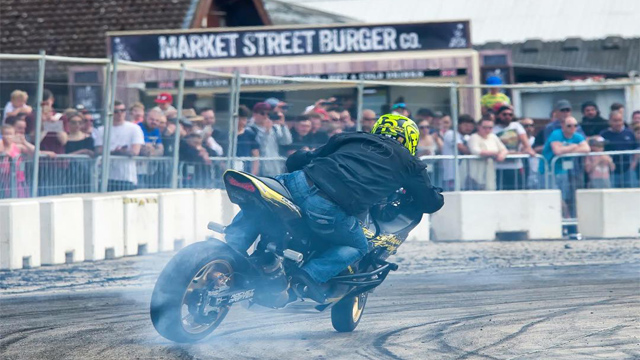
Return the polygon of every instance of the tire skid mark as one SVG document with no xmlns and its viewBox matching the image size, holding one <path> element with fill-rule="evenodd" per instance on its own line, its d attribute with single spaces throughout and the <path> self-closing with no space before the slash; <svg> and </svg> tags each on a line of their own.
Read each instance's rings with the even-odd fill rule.
<svg viewBox="0 0 640 360">
<path fill-rule="evenodd" d="M 454 359 L 457 360 L 462 360 L 467 358 L 472 355 L 477 356 L 484 356 L 478 352 L 498 346 L 519 336 L 525 333 L 534 326 L 558 317 L 571 313 L 578 312 L 588 307 L 603 305 L 614 302 L 621 298 L 612 298 L 599 301 L 556 311 L 537 320 L 526 324 L 517 331 L 504 337 L 501 339 L 490 344 L 472 350 Z M 629 297 L 634 295 L 628 295 L 622 297 Z"/>
</svg>

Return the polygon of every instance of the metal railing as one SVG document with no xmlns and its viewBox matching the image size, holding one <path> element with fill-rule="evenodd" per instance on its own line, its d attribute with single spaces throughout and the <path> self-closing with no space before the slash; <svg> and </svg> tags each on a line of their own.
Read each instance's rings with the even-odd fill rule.
<svg viewBox="0 0 640 360">
<path fill-rule="evenodd" d="M 0 60 L 38 61 L 38 73 L 36 102 L 35 141 L 36 157 L 22 165 L 32 169 L 24 172 L 30 175 L 28 190 L 31 196 L 41 195 L 40 191 L 51 192 L 59 191 L 47 181 L 55 179 L 47 166 L 41 167 L 39 161 L 49 161 L 40 156 L 41 108 L 44 86 L 44 73 L 47 62 L 77 63 L 104 66 L 104 77 L 102 92 L 103 113 L 101 117 L 105 126 L 102 144 L 109 144 L 113 119 L 113 108 L 117 87 L 130 86 L 119 84 L 125 77 L 118 74 L 136 68 L 174 73 L 172 80 L 177 80 L 177 94 L 175 98 L 178 114 L 182 115 L 186 73 L 193 73 L 202 78 L 220 78 L 229 81 L 228 93 L 229 99 L 229 149 L 224 158 L 219 158 L 215 161 L 224 160 L 227 164 L 214 166 L 210 169 L 237 168 L 239 162 L 242 169 L 256 170 L 245 164 L 253 164 L 257 160 L 237 157 L 237 123 L 242 85 L 251 80 L 271 81 L 275 83 L 335 87 L 340 86 L 354 89 L 357 109 L 356 128 L 361 129 L 364 95 L 368 87 L 389 86 L 449 90 L 449 103 L 443 103 L 441 110 L 448 109 L 452 119 L 452 128 L 457 129 L 458 113 L 469 100 L 464 98 L 465 91 L 475 90 L 473 98 L 477 98 L 480 90 L 492 87 L 464 81 L 445 83 L 410 81 L 394 81 L 331 79 L 245 74 L 214 71 L 188 67 L 183 63 L 165 65 L 133 62 L 118 59 L 62 57 L 46 55 L 43 51 L 38 55 L 0 54 Z M 198 182 L 193 183 L 185 182 L 185 177 L 202 173 L 210 173 L 201 165 L 181 165 L 179 158 L 181 142 L 179 137 L 180 127 L 179 121 L 172 140 L 174 149 L 171 159 L 155 160 L 156 164 L 146 163 L 148 158 L 134 159 L 136 168 L 152 167 L 135 181 L 129 181 L 136 186 L 171 187 L 197 186 Z M 452 190 L 467 190 L 473 188 L 492 188 L 490 165 L 483 166 L 482 159 L 458 155 L 457 146 L 453 146 L 451 158 L 441 157 L 435 167 L 447 168 L 447 161 L 460 165 L 453 167 Z M 638 79 L 580 83 L 566 82 L 535 84 L 505 84 L 500 87 L 517 91 L 541 91 L 551 89 L 559 91 L 629 87 L 629 92 L 640 85 Z M 102 156 L 105 160 L 96 159 L 93 167 L 89 189 L 93 191 L 108 191 L 110 182 L 118 188 L 129 187 L 127 183 L 118 183 L 111 175 L 113 158 L 116 163 L 126 161 L 110 155 L 108 146 L 104 146 Z M 505 188 L 505 177 L 510 182 L 515 179 L 515 188 L 549 188 L 548 177 L 537 177 L 526 165 L 522 171 L 501 171 L 496 180 L 496 189 Z M 219 186 L 220 170 L 211 170 L 211 175 L 207 175 L 215 186 Z M 283 159 L 261 159 L 259 164 L 281 162 Z M 85 191 L 82 184 L 71 184 L 71 188 L 80 191 Z M 634 97 L 630 97 L 627 107 L 635 109 Z M 472 168 L 473 182 L 469 182 L 468 167 Z M 39 171 L 44 171 L 48 176 L 40 176 Z M 38 183 L 45 180 L 46 187 Z M 17 187 L 8 186 L 9 191 Z M 512 159 L 527 159 L 526 155 L 520 158 Z M 168 176 L 164 170 L 170 170 Z M 522 160 L 528 165 L 529 160 Z M 195 170 L 199 166 L 203 170 Z"/>
<path fill-rule="evenodd" d="M 566 223 L 575 223 L 576 211 L 575 192 L 580 189 L 593 188 L 639 188 L 640 150 L 614 151 L 566 154 L 554 157 L 551 161 L 548 173 L 550 187 L 561 190 L 563 202 L 563 217 Z"/>
<path fill-rule="evenodd" d="M 518 160 L 522 162 L 513 169 L 500 169 L 495 166 L 501 163 L 494 159 L 477 155 L 432 155 L 419 157 L 428 165 L 427 169 L 434 184 L 446 191 L 508 190 L 543 189 L 548 188 L 547 178 L 538 171 L 541 162 L 544 169 L 548 169 L 548 162 L 543 156 L 538 154 L 534 157 L 526 154 L 508 154 L 505 160 Z M 456 175 L 459 180 L 456 187 Z"/>
</svg>

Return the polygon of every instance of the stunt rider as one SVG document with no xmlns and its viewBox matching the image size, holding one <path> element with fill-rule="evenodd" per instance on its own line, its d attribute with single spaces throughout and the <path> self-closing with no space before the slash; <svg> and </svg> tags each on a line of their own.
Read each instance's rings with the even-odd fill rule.
<svg viewBox="0 0 640 360">
<path fill-rule="evenodd" d="M 360 259 L 368 252 L 368 242 L 356 216 L 366 212 L 375 204 L 385 199 L 401 187 L 405 189 L 413 207 L 422 213 L 434 213 L 443 206 L 444 201 L 439 188 L 432 186 L 425 164 L 415 156 L 419 135 L 418 126 L 410 119 L 400 115 L 388 114 L 380 117 L 370 133 L 344 133 L 333 136 L 325 145 L 313 151 L 297 151 L 288 158 L 286 165 L 290 172 L 276 177 L 291 193 L 294 203 L 300 207 L 310 228 L 314 233 L 314 240 L 327 242 L 334 245 L 308 262 L 294 276 L 294 280 L 305 285 L 307 295 L 320 303 L 325 302 L 324 283 L 344 270 L 351 264 Z M 241 211 L 225 230 L 227 243 L 244 254 L 259 235 L 258 220 Z"/>
</svg>

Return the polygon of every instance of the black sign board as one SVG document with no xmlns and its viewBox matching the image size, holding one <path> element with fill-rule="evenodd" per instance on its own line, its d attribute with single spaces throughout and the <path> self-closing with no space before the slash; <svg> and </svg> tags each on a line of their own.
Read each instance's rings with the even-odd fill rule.
<svg viewBox="0 0 640 360">
<path fill-rule="evenodd" d="M 463 76 L 467 74 L 467 69 L 448 69 L 446 70 L 412 70 L 348 73 L 322 74 L 314 75 L 294 76 L 298 78 L 340 80 L 369 80 L 373 81 L 378 80 L 408 79 L 428 77 L 444 77 Z M 226 87 L 230 85 L 229 79 L 216 78 L 205 79 L 185 80 L 185 88 L 203 88 Z M 262 79 L 242 78 L 241 82 L 241 86 L 271 85 L 276 85 L 288 83 L 293 84 L 297 82 L 288 81 L 283 79 Z M 177 81 L 166 81 L 164 82 L 145 82 L 145 89 L 177 89 L 179 85 Z"/>
<path fill-rule="evenodd" d="M 110 34 L 110 52 L 115 54 L 119 59 L 135 61 L 172 61 L 261 57 L 342 54 L 471 48 L 469 21 L 453 22 L 373 25 L 361 26 L 341 26 L 290 28 L 271 29 L 267 28 L 257 28 L 253 30 L 231 31 L 214 31 L 179 33 L 165 33 L 130 35 Z"/>
</svg>

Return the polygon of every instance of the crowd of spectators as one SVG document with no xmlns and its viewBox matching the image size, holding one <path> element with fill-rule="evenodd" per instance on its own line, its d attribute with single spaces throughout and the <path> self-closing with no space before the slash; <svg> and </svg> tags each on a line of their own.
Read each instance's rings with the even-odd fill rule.
<svg viewBox="0 0 640 360">
<path fill-rule="evenodd" d="M 337 133 L 357 131 L 354 103 L 333 98 L 321 99 L 310 105 L 300 114 L 292 114 L 287 103 L 276 98 L 269 98 L 249 106 L 241 105 L 238 112 L 237 137 L 233 139 L 216 125 L 216 115 L 213 109 L 183 109 L 180 120 L 171 93 L 161 93 L 155 99 L 156 106 L 147 110 L 142 103 L 125 104 L 117 100 L 113 109 L 113 123 L 108 148 L 112 157 L 108 188 L 112 190 L 127 190 L 139 187 L 152 187 L 169 181 L 170 166 L 162 163 L 141 162 L 139 157 L 165 159 L 173 156 L 175 145 L 179 145 L 179 160 L 186 165 L 181 176 L 192 186 L 210 186 L 211 173 L 221 173 L 227 165 L 226 161 L 215 157 L 234 157 L 231 167 L 264 176 L 273 176 L 284 171 L 282 158 L 300 149 L 311 150 L 321 146 Z M 411 117 L 421 130 L 416 154 L 430 163 L 435 182 L 447 190 L 453 190 L 456 165 L 463 189 L 472 190 L 494 190 L 535 189 L 543 186 L 548 168 L 554 158 L 567 154 L 638 149 L 640 142 L 640 111 L 634 111 L 630 125 L 624 123 L 624 106 L 616 103 L 611 106 L 607 119 L 602 116 L 595 102 L 587 101 L 581 105 L 582 121 L 578 122 L 572 115 L 573 105 L 567 100 L 558 100 L 550 115 L 550 122 L 541 128 L 532 118 L 516 119 L 509 97 L 500 90 L 501 80 L 491 76 L 486 83 L 493 87 L 481 98 L 482 114 L 480 120 L 464 113 L 459 116 L 456 129 L 452 129 L 452 120 L 449 115 L 426 108 L 410 109 L 401 97 L 387 107 L 390 112 Z M 61 154 L 95 157 L 103 153 L 104 127 L 94 128 L 91 113 L 79 105 L 59 113 L 55 111 L 53 94 L 45 89 L 42 105 L 41 154 L 52 159 Z M 576 186 L 599 187 L 638 187 L 640 156 L 613 154 L 581 157 L 579 162 L 565 157 L 555 163 L 553 182 L 560 188 L 567 203 Z M 16 89 L 4 109 L 0 146 L 0 155 L 11 158 L 33 155 L 35 151 L 35 109 L 28 105 L 28 93 Z M 359 120 L 362 131 L 370 131 L 379 115 L 372 109 L 364 109 Z M 453 155 L 456 148 L 459 155 L 476 155 L 457 164 L 450 158 L 436 159 L 434 155 Z M 56 182 L 54 171 L 45 166 L 41 172 L 43 184 Z M 0 159 L 0 182 L 6 182 L 7 161 Z M 514 154 L 524 155 L 515 159 L 506 157 Z M 19 182 L 26 176 L 18 173 Z"/>
</svg>

